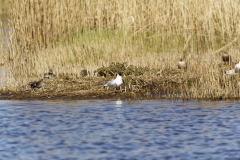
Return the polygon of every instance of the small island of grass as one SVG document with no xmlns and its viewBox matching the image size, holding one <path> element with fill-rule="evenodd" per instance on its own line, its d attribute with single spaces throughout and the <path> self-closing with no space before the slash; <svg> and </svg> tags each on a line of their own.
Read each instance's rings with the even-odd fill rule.
<svg viewBox="0 0 240 160">
<path fill-rule="evenodd" d="M 5 40 L 0 41 L 1 51 L 1 64 L 4 69 L 5 75 L 2 79 L 1 94 L 1 99 L 60 99 L 64 98 L 71 99 L 111 98 L 132 99 L 149 99 L 156 98 L 189 99 L 238 99 L 240 95 L 239 85 L 240 74 L 225 74 L 225 72 L 233 69 L 240 59 L 239 48 L 239 36 L 240 32 L 239 21 L 240 5 L 229 0 L 227 1 L 220 0 L 212 2 L 211 0 L 201 4 L 197 1 L 148 1 L 144 0 L 124 2 L 120 1 L 72 1 L 68 2 L 63 0 L 55 1 L 39 0 L 35 1 L 27 0 L 10 0 L 8 5 L 10 6 L 8 20 L 0 24 L 1 29 L 0 36 L 7 39 L 7 49 Z M 118 70 L 123 73 L 123 85 L 116 89 L 107 89 L 103 87 L 104 83 L 115 77 Z M 226 62 L 221 59 L 224 52 L 228 52 L 232 61 Z M 45 83 L 39 87 L 31 87 L 30 83 L 41 80 Z M 177 65 L 181 58 L 188 65 L 182 68 Z M 51 68 L 55 76 L 50 78 L 44 76 Z M 86 71 L 86 76 L 81 72 Z"/>
</svg>

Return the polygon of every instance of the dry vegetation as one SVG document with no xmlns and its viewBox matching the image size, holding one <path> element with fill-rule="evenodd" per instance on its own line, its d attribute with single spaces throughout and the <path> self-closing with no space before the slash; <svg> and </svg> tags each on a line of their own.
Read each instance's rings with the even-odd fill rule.
<svg viewBox="0 0 240 160">
<path fill-rule="evenodd" d="M 6 54 L 4 61 L 7 68 L 7 77 L 8 89 L 12 86 L 21 86 L 32 80 L 39 79 L 51 67 L 57 75 L 68 74 L 78 76 L 81 69 L 88 69 L 94 78 L 98 75 L 93 75 L 94 71 L 103 66 L 108 66 L 113 62 L 125 63 L 138 67 L 147 67 L 152 71 L 136 78 L 144 80 L 144 85 L 140 84 L 143 91 L 144 86 L 148 90 L 180 95 L 184 98 L 235 98 L 240 96 L 237 86 L 239 75 L 229 76 L 224 74 L 225 70 L 232 69 L 240 59 L 239 49 L 240 21 L 240 2 L 229 0 L 204 0 L 200 2 L 196 0 L 161 0 L 132 0 L 128 1 L 102 0 L 95 0 L 91 1 L 85 0 L 50 0 L 10 0 L 10 19 L 9 23 L 10 33 L 9 50 Z M 234 62 L 230 65 L 223 65 L 220 56 L 222 51 L 228 51 L 231 55 Z M 181 57 L 188 62 L 188 70 L 184 72 L 177 69 L 177 63 Z M 124 85 L 131 86 L 132 81 Z"/>
</svg>

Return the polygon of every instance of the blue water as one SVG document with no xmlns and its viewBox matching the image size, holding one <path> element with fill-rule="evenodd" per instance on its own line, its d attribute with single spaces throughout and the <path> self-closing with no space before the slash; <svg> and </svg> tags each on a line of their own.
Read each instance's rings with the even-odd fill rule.
<svg viewBox="0 0 240 160">
<path fill-rule="evenodd" d="M 100 100 L 69 101 L 0 101 L 0 159 L 38 160 L 39 159 L 49 160 L 53 159 L 70 160 L 81 159 L 81 160 L 104 159 L 137 159 L 141 160 L 178 159 L 184 160 L 203 159 L 201 160 L 211 159 L 222 160 L 220 159 L 233 160 L 240 159 L 240 108 L 239 101 L 226 101 L 214 102 L 192 101 L 169 101 L 165 100 L 143 101 L 122 101 Z"/>
</svg>

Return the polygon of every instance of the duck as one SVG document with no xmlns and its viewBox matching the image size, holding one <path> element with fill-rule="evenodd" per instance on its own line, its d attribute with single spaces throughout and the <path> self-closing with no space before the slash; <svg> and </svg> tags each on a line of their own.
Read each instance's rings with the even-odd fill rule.
<svg viewBox="0 0 240 160">
<path fill-rule="evenodd" d="M 225 63 L 230 63 L 231 61 L 232 60 L 230 55 L 226 52 L 225 51 L 222 55 L 222 59 L 225 65 Z"/>
<path fill-rule="evenodd" d="M 48 74 L 50 77 L 54 76 L 52 68 L 51 70 L 50 68 Z"/>
<path fill-rule="evenodd" d="M 240 71 L 240 60 L 239 63 L 235 65 L 234 69 L 236 74 L 237 72 L 239 75 Z"/>
<path fill-rule="evenodd" d="M 43 79 L 42 79 L 38 81 L 30 82 L 29 84 L 32 89 L 40 89 L 43 85 Z"/>
<path fill-rule="evenodd" d="M 120 87 L 123 83 L 122 78 L 122 74 L 123 73 L 119 72 L 118 71 L 117 76 L 115 79 L 111 80 L 104 84 L 104 87 L 108 87 L 115 88 Z"/>
<path fill-rule="evenodd" d="M 48 73 L 44 73 L 44 78 L 50 79 L 50 78 L 54 77 L 53 70 L 51 69 L 49 69 Z"/>
<path fill-rule="evenodd" d="M 178 69 L 182 69 L 186 70 L 187 69 L 187 65 L 185 61 L 182 60 L 182 57 L 178 63 Z"/>
<path fill-rule="evenodd" d="M 81 69 L 80 76 L 83 77 L 89 77 L 90 76 L 90 72 L 88 70 L 84 69 L 82 71 Z"/>
<path fill-rule="evenodd" d="M 44 77 L 45 79 L 49 79 L 51 77 L 47 74 L 49 73 L 44 73 Z"/>
</svg>

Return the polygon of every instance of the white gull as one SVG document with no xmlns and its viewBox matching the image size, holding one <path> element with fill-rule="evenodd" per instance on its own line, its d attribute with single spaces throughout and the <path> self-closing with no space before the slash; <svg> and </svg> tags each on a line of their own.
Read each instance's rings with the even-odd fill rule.
<svg viewBox="0 0 240 160">
<path fill-rule="evenodd" d="M 239 63 L 235 65 L 235 69 L 234 67 L 235 70 L 235 73 L 240 73 L 240 60 Z"/>
<path fill-rule="evenodd" d="M 225 74 L 233 75 L 234 74 L 240 74 L 240 60 L 239 63 L 235 65 L 234 69 L 233 69 L 226 71 L 225 70 Z"/>
<path fill-rule="evenodd" d="M 110 81 L 109 81 L 103 86 L 108 87 L 112 87 L 113 88 L 121 86 L 123 84 L 122 77 L 122 73 L 120 72 L 118 72 L 116 79 L 114 79 Z"/>
</svg>

